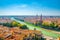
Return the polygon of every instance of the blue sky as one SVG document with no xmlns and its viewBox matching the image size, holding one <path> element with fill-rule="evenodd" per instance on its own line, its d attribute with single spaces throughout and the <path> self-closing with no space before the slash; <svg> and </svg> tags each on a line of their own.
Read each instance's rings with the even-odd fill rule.
<svg viewBox="0 0 60 40">
<path fill-rule="evenodd" d="M 37 15 L 35 14 L 41 15 L 39 14 L 46 15 L 56 15 L 60 16 L 60 0 L 0 0 L 0 15 Z"/>
</svg>

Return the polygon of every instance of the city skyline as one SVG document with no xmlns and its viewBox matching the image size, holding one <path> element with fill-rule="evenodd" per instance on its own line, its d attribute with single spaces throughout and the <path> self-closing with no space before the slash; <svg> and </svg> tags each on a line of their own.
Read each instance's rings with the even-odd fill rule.
<svg viewBox="0 0 60 40">
<path fill-rule="evenodd" d="M 41 15 L 47 15 L 60 16 L 60 4 L 59 6 L 60 2 L 59 4 L 60 0 L 0 0 L 0 15 L 37 15 L 35 14 L 39 15 L 43 14 Z"/>
</svg>

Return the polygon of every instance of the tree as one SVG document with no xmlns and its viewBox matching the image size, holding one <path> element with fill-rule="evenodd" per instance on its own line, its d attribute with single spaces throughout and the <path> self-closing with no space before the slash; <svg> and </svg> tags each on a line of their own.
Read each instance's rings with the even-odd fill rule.
<svg viewBox="0 0 60 40">
<path fill-rule="evenodd" d="M 19 23 L 18 26 L 19 27 L 21 27 L 23 25 Z"/>
<path fill-rule="evenodd" d="M 4 40 L 4 38 L 0 38 L 0 40 Z"/>
<path fill-rule="evenodd" d="M 50 25 L 50 27 L 55 28 L 55 23 L 53 21 Z"/>
<path fill-rule="evenodd" d="M 23 29 L 27 29 L 29 28 L 25 25 L 23 25 L 19 28 Z"/>
<path fill-rule="evenodd" d="M 18 26 L 18 22 L 14 21 L 10 24 L 12 24 L 12 26 L 17 27 Z"/>
</svg>

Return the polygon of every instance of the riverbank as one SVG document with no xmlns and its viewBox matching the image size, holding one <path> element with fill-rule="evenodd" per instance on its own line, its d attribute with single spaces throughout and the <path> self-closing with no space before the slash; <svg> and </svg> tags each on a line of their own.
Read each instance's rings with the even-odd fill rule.
<svg viewBox="0 0 60 40">
<path fill-rule="evenodd" d="M 33 30 L 35 27 L 38 31 L 39 29 L 44 35 L 49 36 L 55 38 L 56 38 L 60 37 L 60 34 L 50 31 L 40 28 L 42 27 L 35 26 L 31 24 L 29 24 L 25 22 L 23 22 L 19 20 L 17 20 L 13 18 L 12 20 L 14 20 L 22 24 L 28 25 L 26 26 L 30 29 L 28 30 Z"/>
</svg>

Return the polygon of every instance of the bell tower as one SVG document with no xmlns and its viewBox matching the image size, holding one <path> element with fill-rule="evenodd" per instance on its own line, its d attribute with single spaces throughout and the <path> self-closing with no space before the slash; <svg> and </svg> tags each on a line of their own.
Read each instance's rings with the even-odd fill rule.
<svg viewBox="0 0 60 40">
<path fill-rule="evenodd" d="M 41 26 L 42 24 L 42 15 L 41 13 L 40 20 Z"/>
</svg>

